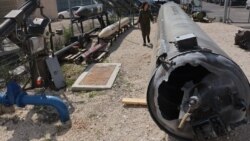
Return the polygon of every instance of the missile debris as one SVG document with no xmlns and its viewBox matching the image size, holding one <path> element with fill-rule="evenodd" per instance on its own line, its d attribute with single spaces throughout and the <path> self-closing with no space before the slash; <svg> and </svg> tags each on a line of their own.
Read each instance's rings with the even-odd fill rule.
<svg viewBox="0 0 250 141">
<path fill-rule="evenodd" d="M 130 23 L 129 19 L 127 16 L 126 18 L 122 18 L 121 20 L 116 22 L 116 23 L 110 25 L 103 29 L 98 35 L 99 38 L 107 38 L 119 31 L 119 30 Z"/>
<path fill-rule="evenodd" d="M 94 4 L 92 5 L 82 6 L 77 10 L 75 14 L 80 17 L 89 17 L 97 15 L 103 12 L 103 5 L 101 4 Z"/>
<path fill-rule="evenodd" d="M 216 18 L 209 18 L 206 13 L 207 12 L 201 11 L 203 12 L 194 12 L 192 15 L 193 20 L 197 22 L 200 22 L 209 23 L 213 22 Z"/>
<path fill-rule="evenodd" d="M 236 32 L 235 41 L 235 45 L 239 45 L 240 48 L 248 50 L 250 49 L 250 31 L 244 30 L 243 31 L 239 30 L 237 34 Z"/>
<path fill-rule="evenodd" d="M 155 65 L 153 68 L 153 73 L 148 86 L 147 95 L 147 102 L 149 111 L 153 119 L 159 127 L 167 133 L 177 138 L 189 140 L 196 138 L 200 140 L 207 139 L 216 138 L 227 134 L 236 127 L 244 123 L 248 120 L 247 115 L 249 115 L 250 93 L 249 83 L 247 78 L 239 66 L 227 55 L 219 48 L 217 44 L 208 37 L 182 10 L 178 5 L 172 2 L 168 2 L 161 7 L 158 18 L 158 38 L 156 46 Z"/>
</svg>

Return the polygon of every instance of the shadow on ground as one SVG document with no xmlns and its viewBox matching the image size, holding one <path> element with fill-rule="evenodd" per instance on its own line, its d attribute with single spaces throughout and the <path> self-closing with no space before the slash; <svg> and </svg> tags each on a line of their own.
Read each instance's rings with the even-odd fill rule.
<svg viewBox="0 0 250 141">
<path fill-rule="evenodd" d="M 117 40 L 113 40 L 113 44 L 111 46 L 109 50 L 109 54 L 110 54 L 118 49 L 126 37 L 134 30 L 136 29 L 132 26 L 131 28 L 130 26 L 130 28 L 126 30 L 115 39 Z"/>
</svg>

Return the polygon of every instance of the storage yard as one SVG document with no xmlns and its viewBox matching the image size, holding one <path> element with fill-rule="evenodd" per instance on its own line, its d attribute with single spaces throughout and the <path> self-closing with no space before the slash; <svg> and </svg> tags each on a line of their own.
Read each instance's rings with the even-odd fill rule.
<svg viewBox="0 0 250 141">
<path fill-rule="evenodd" d="M 121 102 L 125 98 L 135 98 L 144 101 L 147 96 L 149 81 L 151 77 L 155 63 L 155 52 L 157 52 L 158 30 L 158 23 L 151 23 L 151 32 L 150 36 L 152 44 L 143 45 L 140 28 L 136 25 L 130 25 L 126 24 L 119 32 L 112 32 L 106 37 L 96 39 L 99 32 L 95 32 L 89 34 L 93 40 L 88 42 L 88 46 L 94 49 L 84 50 L 80 47 L 77 41 L 65 47 L 74 48 L 69 51 L 59 51 L 61 57 L 59 57 L 60 67 L 67 86 L 58 90 L 46 89 L 44 93 L 60 98 L 67 107 L 69 112 L 70 120 L 63 123 L 63 117 L 61 112 L 57 113 L 53 107 L 41 105 L 37 106 L 28 105 L 22 108 L 15 106 L 8 108 L 0 105 L 0 130 L 1 136 L 0 141 L 98 141 L 178 141 L 159 128 L 154 121 L 151 116 L 148 109 L 144 104 L 140 105 L 127 105 Z M 195 22 L 201 29 L 242 69 L 249 81 L 250 79 L 250 52 L 241 48 L 235 44 L 235 34 L 240 30 L 245 30 L 235 25 L 218 22 L 206 23 Z M 119 69 L 111 89 L 81 90 L 74 90 L 72 86 L 77 78 L 90 67 L 92 63 L 105 63 L 109 64 L 118 63 Z M 237 128 L 233 131 L 221 137 L 208 140 L 211 141 L 250 141 L 248 132 L 250 128 L 248 123 Z M 65 28 L 70 23 L 69 20 L 58 20 L 51 25 L 54 32 L 57 29 Z M 40 88 L 26 90 L 31 96 L 38 91 L 44 91 Z M 97 56 L 91 54 L 97 50 Z M 249 26 L 249 23 L 244 23 L 244 26 Z M 120 23 L 118 22 L 113 25 L 119 25 L 120 29 Z M 97 75 L 105 75 L 106 73 L 100 73 Z M 73 26 L 74 30 L 80 27 Z M 213 17 L 213 12 L 208 15 Z M 97 82 L 90 78 L 91 82 Z M 198 138 L 193 140 L 200 141 Z M 1 92 L 6 91 L 3 88 Z M 83 25 L 88 25 L 84 22 Z"/>
<path fill-rule="evenodd" d="M 20 140 L 39 140 L 43 141 L 48 140 L 84 140 L 82 141 L 97 140 L 110 141 L 117 140 L 128 141 L 137 140 L 160 141 L 171 141 L 165 133 L 158 128 L 152 120 L 146 107 L 124 107 L 121 101 L 123 97 L 140 98 L 146 98 L 145 92 L 147 87 L 147 82 L 151 71 L 150 66 L 153 48 L 143 47 L 141 41 L 140 31 L 136 28 L 131 28 L 125 34 L 124 33 L 112 47 L 112 54 L 104 62 L 116 63 L 118 62 L 122 64 L 121 69 L 113 88 L 111 90 L 88 92 L 80 92 L 74 93 L 70 92 L 70 88 L 65 92 L 61 91 L 58 93 L 63 93 L 63 97 L 65 96 L 72 106 L 70 110 L 72 112 L 71 119 L 72 125 L 61 125 L 60 121 L 52 124 L 44 122 L 38 119 L 37 114 L 39 110 L 30 108 L 20 109 L 17 108 L 15 114 L 6 114 L 1 116 L 0 121 L 1 125 L 0 130 L 2 134 L 1 140 L 19 141 Z M 235 33 L 241 28 L 231 25 L 226 25 L 222 23 L 213 23 L 209 24 L 197 23 L 232 59 L 239 64 L 249 78 L 250 78 L 249 53 L 234 45 L 234 40 Z M 248 130 L 250 127 L 246 125 L 240 128 L 240 130 L 233 132 L 231 136 L 225 137 L 221 140 L 240 141 L 249 139 Z M 73 65 L 68 68 L 75 68 L 71 71 L 78 69 L 78 73 L 82 71 L 82 67 L 77 65 Z M 151 38 L 155 38 L 153 34 L 156 30 L 156 24 L 153 24 Z M 226 30 L 227 36 L 224 36 L 224 34 Z M 76 71 L 75 78 L 78 76 Z M 139 61 L 141 65 L 137 65 Z"/>
</svg>

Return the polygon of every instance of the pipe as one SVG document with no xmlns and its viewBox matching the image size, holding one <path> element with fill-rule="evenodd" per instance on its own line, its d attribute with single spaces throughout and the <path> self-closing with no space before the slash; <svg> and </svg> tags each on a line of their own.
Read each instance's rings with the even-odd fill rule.
<svg viewBox="0 0 250 141">
<path fill-rule="evenodd" d="M 8 100 L 7 100 L 5 95 L 2 93 L 0 93 L 0 103 L 5 105 L 8 106 L 6 103 L 8 103 Z"/>
<path fill-rule="evenodd" d="M 247 78 L 239 66 L 211 39 L 190 19 L 178 5 L 172 2 L 169 2 L 161 6 L 159 13 L 158 20 L 157 42 L 155 49 L 155 57 L 152 75 L 148 86 L 147 97 L 148 108 L 152 118 L 159 127 L 167 133 L 179 139 L 191 140 L 197 138 L 201 140 L 215 138 L 228 134 L 234 128 L 246 122 L 249 114 L 250 98 L 250 90 L 249 83 Z"/>
<path fill-rule="evenodd" d="M 56 109 L 59 114 L 60 119 L 63 123 L 69 120 L 70 120 L 69 113 L 68 109 L 66 105 L 60 98 L 53 96 L 49 96 L 44 94 L 40 95 L 29 95 L 24 91 L 21 88 L 16 82 L 12 81 L 7 84 L 7 91 L 5 94 L 1 95 L 0 96 L 0 104 L 6 105 L 7 106 L 11 106 L 16 104 L 19 107 L 24 107 L 27 105 L 39 105 L 43 106 L 48 105 L 53 107 L 56 108 Z"/>
<path fill-rule="evenodd" d="M 78 36 L 78 41 L 74 42 L 71 44 L 65 47 L 64 47 L 53 54 L 59 58 L 66 52 L 72 48 L 73 47 L 80 44 L 81 45 L 82 45 L 86 42 L 89 42 L 90 38 L 90 34 L 94 32 L 95 32 L 101 28 L 95 28 L 87 32 L 80 36 Z"/>
<path fill-rule="evenodd" d="M 68 108 L 67 107 L 62 100 L 57 97 L 53 96 L 37 95 L 33 96 L 27 95 L 22 95 L 24 96 L 20 96 L 16 101 L 17 105 L 19 105 L 21 107 L 27 105 L 39 105 L 43 106 L 47 105 L 56 108 L 56 109 L 59 114 L 60 119 L 63 123 L 69 120 L 70 119 L 69 114 Z"/>
<path fill-rule="evenodd" d="M 21 17 L 16 17 L 16 19 L 6 19 L 0 26 L 0 42 L 6 37 L 10 34 L 16 29 L 15 27 L 18 22 L 21 22 L 16 20 L 24 20 L 21 18 L 25 17 L 29 17 L 33 12 L 39 5 L 39 3 L 35 0 L 30 0 L 26 2 L 19 10 L 22 10 L 21 14 L 19 16 Z"/>
<path fill-rule="evenodd" d="M 62 48 L 62 49 L 57 51 L 57 52 L 54 53 L 55 56 L 59 57 L 67 51 L 69 50 L 76 45 L 77 45 L 80 43 L 77 41 L 67 46 Z"/>
</svg>

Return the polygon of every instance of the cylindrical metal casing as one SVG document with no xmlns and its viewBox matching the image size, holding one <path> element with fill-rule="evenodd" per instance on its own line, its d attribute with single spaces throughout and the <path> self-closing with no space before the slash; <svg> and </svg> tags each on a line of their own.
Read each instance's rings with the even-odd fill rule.
<svg viewBox="0 0 250 141">
<path fill-rule="evenodd" d="M 98 15 L 102 13 L 103 13 L 104 9 L 103 8 L 103 4 L 94 4 L 92 5 L 82 6 L 77 10 L 75 14 L 81 17 L 89 17 Z"/>
<path fill-rule="evenodd" d="M 101 30 L 101 31 L 98 35 L 99 38 L 109 38 L 109 37 L 117 32 L 122 28 L 127 25 L 129 25 L 130 21 L 128 17 L 124 17 L 126 18 L 123 18 L 120 20 L 108 26 Z"/>
<path fill-rule="evenodd" d="M 250 102 L 250 92 L 248 79 L 238 65 L 233 61 L 219 48 L 217 44 L 208 37 L 183 11 L 178 5 L 172 2 L 169 2 L 161 6 L 158 18 L 158 31 L 156 47 L 156 55 L 153 67 L 153 74 L 150 80 L 147 93 L 147 100 L 149 111 L 153 119 L 161 129 L 178 138 L 187 139 L 192 139 L 196 136 L 208 139 L 220 136 L 227 133 L 236 126 L 247 120 L 247 114 Z M 196 99 L 196 106 L 192 105 L 194 99 Z M 185 116 L 189 118 L 184 119 Z"/>
</svg>

